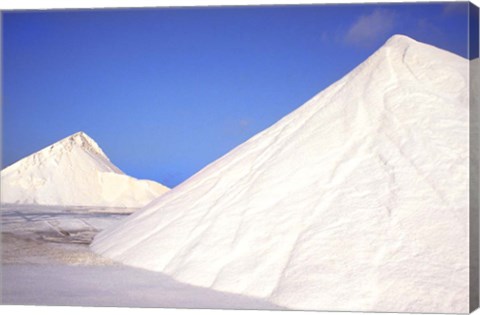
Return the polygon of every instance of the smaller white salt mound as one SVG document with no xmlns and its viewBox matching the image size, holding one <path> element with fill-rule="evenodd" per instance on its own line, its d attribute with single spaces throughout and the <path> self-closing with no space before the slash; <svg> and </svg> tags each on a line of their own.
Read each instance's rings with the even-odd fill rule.
<svg viewBox="0 0 480 315">
<path fill-rule="evenodd" d="M 156 182 L 148 180 L 139 180 L 125 174 L 112 163 L 95 141 L 83 132 L 79 132 L 16 162 L 1 171 L 1 203 L 7 203 L 76 206 L 131 207 L 142 207 L 169 190 L 170 189 Z"/>
</svg>

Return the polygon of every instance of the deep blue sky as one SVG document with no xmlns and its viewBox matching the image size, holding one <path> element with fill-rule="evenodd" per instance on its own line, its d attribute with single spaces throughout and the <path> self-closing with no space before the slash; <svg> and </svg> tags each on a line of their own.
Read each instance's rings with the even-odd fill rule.
<svg viewBox="0 0 480 315">
<path fill-rule="evenodd" d="M 442 4 L 333 5 L 221 8 L 157 9 L 9 12 L 3 14 L 3 166 L 10 165 L 19 159 L 81 129 L 96 140 L 113 162 L 129 175 L 153 179 L 170 186 L 176 185 L 260 131 L 269 126 L 347 73 L 371 54 L 393 34 L 400 33 L 467 57 L 467 4 Z"/>
</svg>

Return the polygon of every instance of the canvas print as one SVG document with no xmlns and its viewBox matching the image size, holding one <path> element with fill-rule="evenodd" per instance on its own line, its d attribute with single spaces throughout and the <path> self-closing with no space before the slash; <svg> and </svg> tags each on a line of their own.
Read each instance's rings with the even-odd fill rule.
<svg viewBox="0 0 480 315">
<path fill-rule="evenodd" d="M 478 7 L 468 2 L 313 5 L 9 11 L 2 12 L 2 60 L 1 287 L 1 304 L 340 311 L 442 313 L 470 313 L 478 307 L 478 149 L 479 114 Z"/>
</svg>

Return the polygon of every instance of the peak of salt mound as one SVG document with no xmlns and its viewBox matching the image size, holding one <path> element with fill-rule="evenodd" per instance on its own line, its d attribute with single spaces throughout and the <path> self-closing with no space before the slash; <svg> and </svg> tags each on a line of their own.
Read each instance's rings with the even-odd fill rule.
<svg viewBox="0 0 480 315">
<path fill-rule="evenodd" d="M 75 147 L 81 148 L 93 154 L 95 154 L 107 159 L 108 158 L 98 144 L 90 137 L 83 131 L 80 131 L 63 139 L 50 146 L 50 149 L 59 148 L 59 149 L 70 150 Z"/>
<path fill-rule="evenodd" d="M 80 131 L 72 135 L 61 140 L 60 141 L 60 142 L 64 142 L 73 143 L 82 147 L 84 147 L 90 149 L 95 149 L 93 150 L 104 153 L 103 152 L 95 141 L 84 132 Z"/>
<path fill-rule="evenodd" d="M 419 42 L 405 35 L 401 34 L 396 34 L 392 36 L 385 42 L 384 46 L 403 47 L 408 46 L 414 44 L 418 44 Z"/>
<path fill-rule="evenodd" d="M 389 61 L 394 62 L 405 63 L 409 61 L 413 63 L 414 59 L 418 63 L 413 66 L 420 66 L 420 62 L 431 63 L 433 57 L 434 59 L 450 62 L 457 60 L 462 60 L 463 58 L 444 50 L 439 49 L 434 46 L 417 41 L 405 35 L 397 34 L 390 37 L 378 51 L 372 56 L 381 55 L 385 56 L 385 51 L 390 51 L 386 54 L 392 59 Z"/>
<path fill-rule="evenodd" d="M 469 311 L 468 188 L 468 136 L 468 60 L 431 46 L 396 35 L 357 68 L 272 126 L 248 140 L 120 224 L 97 235 L 92 245 L 94 251 L 126 264 L 165 273 L 185 283 L 261 298 L 287 308 L 308 310 L 455 313 L 464 313 Z"/>
<path fill-rule="evenodd" d="M 170 189 L 153 181 L 137 179 L 126 175 L 112 163 L 97 143 L 84 132 L 78 132 L 24 158 L 1 171 L 1 182 L 2 186 L 1 197 L 1 203 L 39 204 L 46 205 L 78 206 L 133 207 L 141 207 Z"/>
</svg>

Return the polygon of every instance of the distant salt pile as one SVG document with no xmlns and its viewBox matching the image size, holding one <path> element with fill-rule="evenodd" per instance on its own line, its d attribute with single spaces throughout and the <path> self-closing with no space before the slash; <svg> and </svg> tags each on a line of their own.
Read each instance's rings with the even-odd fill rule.
<svg viewBox="0 0 480 315">
<path fill-rule="evenodd" d="M 397 34 L 353 71 L 295 111 L 208 166 L 163 197 L 128 218 L 119 225 L 104 231 L 96 237 L 92 246 L 94 251 L 126 264 L 165 273 L 185 283 L 262 298 L 286 308 L 312 310 L 443 312 L 464 313 L 469 311 L 468 147 L 469 127 L 468 60 Z"/>
<path fill-rule="evenodd" d="M 153 181 L 136 179 L 126 175 L 114 165 L 110 161 L 95 141 L 81 131 L 33 154 L 17 162 L 1 171 L 1 203 L 7 203 L 75 206 L 135 207 L 142 207 L 170 189 Z"/>
</svg>

